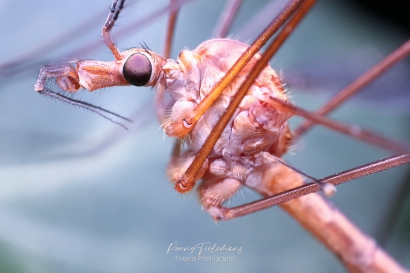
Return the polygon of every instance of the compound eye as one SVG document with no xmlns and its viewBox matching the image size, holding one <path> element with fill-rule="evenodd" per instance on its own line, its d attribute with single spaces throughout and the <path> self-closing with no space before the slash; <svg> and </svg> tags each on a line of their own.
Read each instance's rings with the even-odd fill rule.
<svg viewBox="0 0 410 273">
<path fill-rule="evenodd" d="M 123 70 L 123 75 L 126 80 L 131 84 L 135 86 L 145 86 L 149 81 L 151 77 L 152 71 L 152 67 L 151 63 L 148 58 L 145 54 L 135 53 L 128 57 L 124 65 Z"/>
</svg>

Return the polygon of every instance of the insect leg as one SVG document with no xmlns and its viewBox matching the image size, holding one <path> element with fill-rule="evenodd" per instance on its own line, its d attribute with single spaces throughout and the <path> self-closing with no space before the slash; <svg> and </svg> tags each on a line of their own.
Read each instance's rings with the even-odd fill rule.
<svg viewBox="0 0 410 273">
<path fill-rule="evenodd" d="M 242 2 L 242 0 L 231 0 L 226 3 L 223 11 L 219 19 L 219 22 L 215 25 L 218 26 L 214 29 L 212 37 L 217 38 L 221 38 L 226 37 L 226 35 L 239 8 Z"/>
<path fill-rule="evenodd" d="M 168 21 L 164 51 L 164 56 L 165 60 L 170 58 L 172 42 L 173 40 L 174 33 L 176 21 L 179 10 L 179 8 L 175 9 L 173 9 L 170 13 Z M 178 0 L 171 0 L 170 3 L 170 8 L 178 3 Z"/>
<path fill-rule="evenodd" d="M 319 191 L 320 187 L 315 183 L 312 182 L 290 189 L 284 191 L 256 201 L 232 208 L 227 208 L 223 214 L 224 216 L 219 220 L 228 220 L 236 218 L 281 204 L 302 196 Z M 353 168 L 319 180 L 324 183 L 329 183 L 335 185 L 335 186 L 343 183 L 357 179 L 361 177 L 386 170 L 391 168 L 410 163 L 410 155 L 405 154 L 403 155 L 396 155 Z M 266 192 L 266 188 L 261 192 L 267 195 L 271 194 Z"/>
<path fill-rule="evenodd" d="M 114 1 L 111 6 L 110 11 L 110 12 L 104 25 L 102 29 L 102 36 L 103 40 L 110 49 L 115 57 L 116 60 L 120 60 L 123 58 L 122 57 L 114 42 L 111 37 L 110 32 L 115 23 L 115 22 L 118 18 L 119 14 L 121 11 L 124 5 L 125 0 L 114 0 Z"/>
<path fill-rule="evenodd" d="M 170 7 L 171 9 L 169 17 L 168 22 L 165 40 L 164 53 L 164 59 L 170 59 L 171 49 L 174 33 L 176 21 L 180 6 L 178 6 L 174 9 L 172 8 L 176 5 L 178 5 L 178 1 L 174 0 L 170 0 Z M 167 107 L 164 98 L 165 92 L 164 88 L 158 87 L 155 96 L 155 107 L 157 110 L 159 120 L 163 123 Z M 182 145 L 179 139 L 175 141 L 174 147 L 178 147 Z"/>
<path fill-rule="evenodd" d="M 235 218 L 267 208 L 273 205 L 281 204 L 281 207 L 291 215 L 340 259 L 350 271 L 359 272 L 408 272 L 398 264 L 383 250 L 379 247 L 373 239 L 362 232 L 356 227 L 341 213 L 318 194 L 310 194 L 320 189 L 316 182 L 302 185 L 301 176 L 283 165 L 277 165 L 263 173 L 263 183 L 256 188 L 260 193 L 271 196 L 266 198 L 234 208 L 219 208 L 219 212 L 222 216 L 221 221 Z M 373 162 L 320 180 L 335 185 L 410 162 L 410 155 L 398 155 Z M 288 189 L 298 184 L 298 188 Z"/>
<path fill-rule="evenodd" d="M 401 46 L 361 76 L 341 91 L 325 104 L 323 107 L 316 111 L 316 114 L 325 115 L 334 110 L 348 99 L 374 80 L 378 78 L 384 72 L 398 62 L 403 59 L 410 54 L 410 39 Z M 297 137 L 303 134 L 313 126 L 314 126 L 314 122 L 307 120 L 301 126 L 296 129 L 294 133 L 295 137 Z"/>
<path fill-rule="evenodd" d="M 272 103 L 277 104 L 277 107 L 285 107 L 294 114 L 300 116 L 307 118 L 315 122 L 323 125 L 331 129 L 350 136 L 355 138 L 377 146 L 382 147 L 386 149 L 400 153 L 410 153 L 410 146 L 409 144 L 389 139 L 364 129 L 363 129 L 356 125 L 347 125 L 330 119 L 324 116 L 309 112 L 300 108 L 283 101 L 276 98 L 270 97 Z"/>
</svg>

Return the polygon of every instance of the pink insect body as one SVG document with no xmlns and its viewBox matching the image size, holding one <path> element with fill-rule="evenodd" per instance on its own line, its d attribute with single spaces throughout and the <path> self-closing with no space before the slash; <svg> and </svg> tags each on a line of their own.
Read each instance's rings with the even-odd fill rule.
<svg viewBox="0 0 410 273">
<path fill-rule="evenodd" d="M 63 90 L 74 92 L 82 87 L 90 91 L 106 87 L 132 84 L 157 87 L 156 108 L 159 119 L 166 134 L 183 140 L 178 148 L 179 152 L 173 155 L 168 167 L 168 176 L 174 184 L 185 172 L 217 122 L 229 104 L 232 97 L 260 57 L 257 53 L 228 88 L 222 93 L 211 107 L 198 121 L 192 130 L 183 118 L 196 107 L 246 50 L 249 46 L 241 42 L 229 39 L 215 39 L 204 42 L 193 51 L 185 50 L 180 52 L 178 60 L 166 60 L 159 55 L 146 49 L 134 48 L 120 53 L 120 58 L 110 62 L 91 60 L 74 61 L 76 68 L 68 64 L 51 67 L 44 66 L 35 85 L 35 91 L 44 90 L 47 78 L 55 78 L 56 82 Z M 258 187 L 264 171 L 278 164 L 274 157 L 280 157 L 286 152 L 291 141 L 291 133 L 286 122 L 293 114 L 273 106 L 270 98 L 277 98 L 287 102 L 286 93 L 275 71 L 268 65 L 255 81 L 214 147 L 211 154 L 203 165 L 195 180 L 204 179 L 199 188 L 200 199 L 204 208 L 216 219 L 221 219 L 221 203 L 235 194 L 241 186 Z"/>
<path fill-rule="evenodd" d="M 275 97 L 287 101 L 287 97 L 276 72 L 268 65 L 256 80 L 220 137 L 195 180 L 204 179 L 199 189 L 201 203 L 213 217 L 218 218 L 220 204 L 230 197 L 244 184 L 253 187 L 260 183 L 263 170 L 277 163 L 271 155 L 280 156 L 286 151 L 290 142 L 290 133 L 286 120 L 291 117 L 290 113 L 273 107 L 270 103 L 270 97 Z M 256 55 L 253 59 L 236 78 L 232 85 L 222 93 L 211 107 L 198 121 L 192 131 L 184 136 L 176 129 L 181 122 L 181 115 L 194 109 L 198 104 L 213 88 L 249 46 L 238 41 L 227 39 L 215 39 L 204 42 L 193 51 L 185 50 L 181 51 L 177 61 L 170 60 L 163 66 L 164 72 L 158 83 L 157 112 L 165 132 L 170 136 L 182 137 L 185 143 L 183 152 L 173 157 L 168 167 L 168 174 L 171 181 L 176 182 L 185 172 L 218 120 L 229 104 L 232 97 L 260 56 Z M 170 101 L 165 102 L 164 92 L 168 93 L 171 97 Z"/>
</svg>

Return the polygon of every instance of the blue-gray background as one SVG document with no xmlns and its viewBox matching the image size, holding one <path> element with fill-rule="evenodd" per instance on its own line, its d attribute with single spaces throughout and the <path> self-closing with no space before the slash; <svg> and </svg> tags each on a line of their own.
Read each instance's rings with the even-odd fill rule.
<svg viewBox="0 0 410 273">
<path fill-rule="evenodd" d="M 92 113 L 40 96 L 34 92 L 33 86 L 41 64 L 61 61 L 75 57 L 110 61 L 112 56 L 99 37 L 111 0 L 67 1 L 0 1 L 0 65 L 23 58 L 22 64 L 31 63 L 26 54 L 58 37 L 70 35 L 65 42 L 43 52 L 29 53 L 35 62 L 28 70 L 18 65 L 15 70 L 9 65 L 0 69 L 0 272 L 222 272 L 228 269 L 237 272 L 344 272 L 336 258 L 279 208 L 274 208 L 235 220 L 215 224 L 201 208 L 194 193 L 181 196 L 174 190 L 164 174 L 173 140 L 163 136 L 153 110 L 154 89 L 132 87 L 112 88 L 90 94 L 83 90 L 74 97 L 89 101 L 134 119 L 135 123 L 128 132 Z M 329 98 L 329 93 L 339 90 L 405 41 L 406 37 L 394 27 L 367 16 L 341 1 L 320 1 L 271 64 L 283 76 L 295 104 L 314 110 Z M 332 200 L 344 213 L 366 232 L 376 237 L 398 261 L 410 268 L 409 220 L 405 205 L 396 203 L 405 183 L 406 167 L 400 167 L 340 186 L 337 194 Z M 399 65 L 332 116 L 343 121 L 357 124 L 397 139 L 409 141 L 409 62 Z M 387 156 L 392 154 L 319 127 L 305 136 L 286 159 L 304 171 L 318 178 Z M 154 18 L 153 22 L 122 37 L 115 36 L 121 29 L 167 5 L 167 1 L 129 1 L 113 32 L 120 50 L 145 42 L 153 51 L 162 52 L 166 21 L 166 16 Z M 180 14 L 172 57 L 176 57 L 180 49 L 187 47 L 192 49 L 210 37 L 224 1 L 207 1 L 195 1 L 184 6 Z M 272 7 L 270 1 L 245 1 L 229 36 L 244 41 L 251 41 L 280 7 L 280 3 Z M 241 253 L 217 253 L 210 256 L 234 256 L 235 263 L 193 262 L 177 262 L 174 254 L 166 255 L 167 248 L 173 241 L 188 248 L 204 242 L 243 248 Z M 234 198 L 230 205 L 247 202 L 258 198 L 258 194 L 245 190 Z M 73 51 L 92 42 L 101 45 L 88 53 Z M 293 127 L 301 120 L 296 118 L 292 123 Z M 175 255 L 190 256 L 187 252 Z M 98 18 L 86 24 L 90 18 Z"/>
</svg>

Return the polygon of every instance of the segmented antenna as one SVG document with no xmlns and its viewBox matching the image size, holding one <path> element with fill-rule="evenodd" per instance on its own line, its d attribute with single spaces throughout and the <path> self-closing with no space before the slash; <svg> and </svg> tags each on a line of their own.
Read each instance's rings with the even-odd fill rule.
<svg viewBox="0 0 410 273">
<path fill-rule="evenodd" d="M 44 87 L 44 89 L 37 92 L 48 97 L 62 101 L 71 105 L 80 107 L 95 113 L 109 121 L 118 125 L 122 127 L 127 130 L 129 129 L 126 126 L 112 118 L 110 115 L 131 123 L 133 122 L 132 120 L 115 113 L 105 109 L 91 104 L 83 101 L 74 99 L 58 93 L 46 87 Z"/>
</svg>

